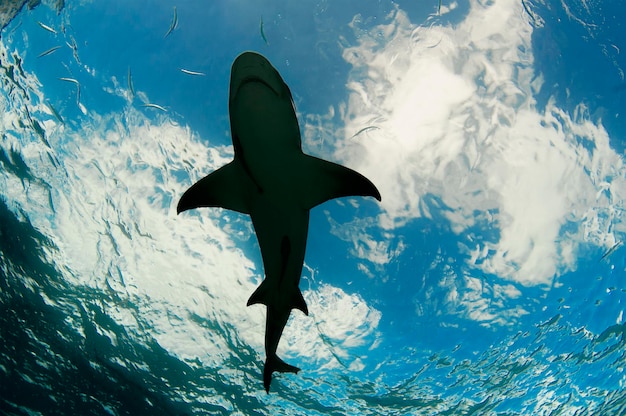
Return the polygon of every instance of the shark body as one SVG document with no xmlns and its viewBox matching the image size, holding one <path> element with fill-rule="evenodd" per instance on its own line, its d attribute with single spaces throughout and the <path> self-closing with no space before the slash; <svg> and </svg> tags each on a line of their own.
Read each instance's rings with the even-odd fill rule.
<svg viewBox="0 0 626 416">
<path fill-rule="evenodd" d="M 200 207 L 220 207 L 250 215 L 258 241 L 264 265 L 265 279 L 248 300 L 248 305 L 260 303 L 267 307 L 265 339 L 266 358 L 263 377 L 265 390 L 268 394 L 273 371 L 298 373 L 299 369 L 282 361 L 276 354 L 278 344 L 292 309 L 299 309 L 308 316 L 308 309 L 298 285 L 300 280 L 305 254 L 310 209 L 330 199 L 347 196 L 372 196 L 381 201 L 380 194 L 372 182 L 360 174 L 347 168 L 303 153 L 301 149 L 301 138 L 291 92 L 280 75 L 267 59 L 255 52 L 245 52 L 236 58 L 232 66 L 230 84 L 229 109 L 232 141 L 234 148 L 234 160 L 196 183 L 184 193 L 179 202 L 177 212 Z"/>
</svg>

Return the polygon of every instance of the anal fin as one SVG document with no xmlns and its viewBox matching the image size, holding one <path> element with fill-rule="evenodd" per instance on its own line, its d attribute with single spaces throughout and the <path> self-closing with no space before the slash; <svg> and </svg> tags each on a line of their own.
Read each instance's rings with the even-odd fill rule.
<svg viewBox="0 0 626 416">
<path fill-rule="evenodd" d="M 301 310 L 304 314 L 308 316 L 308 308 L 302 294 L 300 290 L 298 289 L 295 293 L 292 298 L 292 308 Z"/>
</svg>

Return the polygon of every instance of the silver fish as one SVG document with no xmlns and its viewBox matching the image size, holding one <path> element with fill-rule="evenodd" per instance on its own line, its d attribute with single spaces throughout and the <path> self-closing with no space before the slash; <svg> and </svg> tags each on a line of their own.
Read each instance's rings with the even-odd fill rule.
<svg viewBox="0 0 626 416">
<path fill-rule="evenodd" d="M 53 53 L 60 48 L 62 47 L 60 46 L 55 46 L 41 53 L 36 57 L 39 58 L 49 55 Z"/>
<path fill-rule="evenodd" d="M 181 68 L 180 67 L 180 71 L 184 73 L 189 75 L 200 76 L 205 76 L 206 74 L 201 72 L 193 71 Z"/>
<path fill-rule="evenodd" d="M 37 21 L 37 22 L 40 26 L 41 27 L 46 30 L 54 34 L 57 34 L 56 30 L 55 30 L 49 26 L 46 25 L 41 22 Z"/>
<path fill-rule="evenodd" d="M 168 30 L 165 34 L 164 37 L 164 39 L 170 35 L 177 27 L 178 26 L 177 9 L 175 5 L 174 7 L 174 13 L 172 21 Z"/>
<path fill-rule="evenodd" d="M 167 112 L 167 110 L 163 107 L 157 104 L 151 103 L 147 103 L 142 106 L 145 107 L 152 108 L 160 110 L 164 112 Z"/>
</svg>

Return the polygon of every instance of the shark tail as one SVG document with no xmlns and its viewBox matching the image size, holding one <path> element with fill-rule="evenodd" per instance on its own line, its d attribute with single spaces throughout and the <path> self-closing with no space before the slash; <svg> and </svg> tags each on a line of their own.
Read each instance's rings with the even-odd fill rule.
<svg viewBox="0 0 626 416">
<path fill-rule="evenodd" d="M 268 298 L 270 294 L 270 290 L 266 280 L 264 280 L 261 284 L 250 297 L 247 303 L 247 307 L 254 304 L 261 304 L 269 306 Z M 308 316 L 308 308 L 301 292 L 298 288 L 292 295 L 291 304 L 291 308 L 301 310 L 304 314 Z"/>
<path fill-rule="evenodd" d="M 270 384 L 272 379 L 272 374 L 274 371 L 281 372 L 289 372 L 297 374 L 300 370 L 299 368 L 286 363 L 274 354 L 273 356 L 267 358 L 264 367 L 263 382 L 264 380 L 264 388 L 269 395 Z"/>
</svg>

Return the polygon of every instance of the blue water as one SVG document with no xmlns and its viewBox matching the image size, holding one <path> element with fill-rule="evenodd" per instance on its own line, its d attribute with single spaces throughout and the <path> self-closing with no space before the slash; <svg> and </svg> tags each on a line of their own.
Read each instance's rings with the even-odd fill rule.
<svg viewBox="0 0 626 416">
<path fill-rule="evenodd" d="M 0 413 L 21 415 L 50 414 L 539 414 L 543 415 L 624 414 L 626 255 L 624 240 L 626 89 L 622 6 L 613 1 L 499 1 L 425 2 L 242 2 L 115 2 L 69 2 L 59 14 L 50 3 L 19 14 L 0 34 L 0 106 Z M 244 50 L 257 50 L 273 63 L 293 92 L 306 152 L 358 169 L 379 187 L 383 203 L 357 198 L 329 202 L 313 210 L 301 285 L 311 316 L 294 311 L 279 347 L 279 355 L 303 370 L 298 374 L 276 374 L 268 396 L 262 386 L 264 307 L 244 305 L 263 277 L 261 256 L 248 217 L 217 209 L 176 215 L 175 206 L 185 188 L 232 159 L 227 102 L 230 64 Z M 178 27 L 165 38 L 176 5 Z M 37 56 L 56 45 L 62 47 L 47 56 Z M 184 75 L 181 68 L 205 75 Z"/>
</svg>

